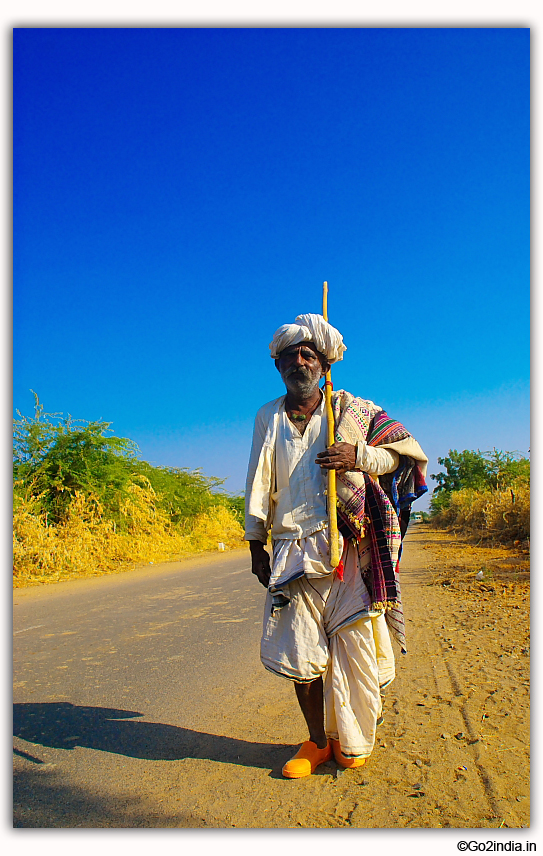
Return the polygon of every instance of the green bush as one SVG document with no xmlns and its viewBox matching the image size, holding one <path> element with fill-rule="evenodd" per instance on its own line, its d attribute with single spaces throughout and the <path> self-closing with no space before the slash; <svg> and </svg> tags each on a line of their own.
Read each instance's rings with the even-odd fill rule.
<svg viewBox="0 0 543 856">
<path fill-rule="evenodd" d="M 461 451 L 451 450 L 446 458 L 438 458 L 438 463 L 445 467 L 446 471 L 430 475 L 439 483 L 433 492 L 430 503 L 431 513 L 437 515 L 450 507 L 452 495 L 460 490 L 474 490 L 478 491 L 495 490 L 501 491 L 518 485 L 529 486 L 530 478 L 530 460 L 517 452 L 502 452 L 495 449 L 491 452 L 468 450 Z"/>
<path fill-rule="evenodd" d="M 154 466 L 139 459 L 139 449 L 132 440 L 113 436 L 110 430 L 110 423 L 75 420 L 69 415 L 45 413 L 35 392 L 35 414 L 31 419 L 18 413 L 14 423 L 13 465 L 15 504 L 22 498 L 33 499 L 36 513 L 44 514 L 51 524 L 63 524 L 76 493 L 83 494 L 100 509 L 100 514 L 113 521 L 120 531 L 126 530 L 127 524 L 123 509 L 134 485 L 150 485 L 156 496 L 156 507 L 165 513 L 172 526 L 182 527 L 196 516 L 220 504 L 233 511 L 239 521 L 244 497 L 232 497 L 219 489 L 225 480 L 203 475 L 200 470 Z"/>
</svg>

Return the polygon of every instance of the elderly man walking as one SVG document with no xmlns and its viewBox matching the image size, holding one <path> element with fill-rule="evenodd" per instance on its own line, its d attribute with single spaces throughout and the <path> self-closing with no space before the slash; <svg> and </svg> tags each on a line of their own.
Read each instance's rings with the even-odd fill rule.
<svg viewBox="0 0 543 856">
<path fill-rule="evenodd" d="M 332 393 L 336 443 L 327 449 L 324 396 L 318 384 L 332 363 L 342 359 L 345 348 L 341 334 L 319 315 L 305 313 L 276 331 L 269 349 L 288 392 L 265 405 L 257 412 L 247 478 L 245 539 L 251 543 L 252 572 L 267 589 L 260 660 L 267 669 L 294 682 L 296 695 L 309 731 L 309 738 L 283 768 L 285 778 L 299 778 L 310 774 L 333 755 L 339 765 L 348 768 L 361 766 L 373 749 L 377 722 L 381 715 L 381 690 L 395 678 L 395 667 L 389 629 L 405 653 L 405 639 L 398 570 L 402 534 L 407 526 L 411 502 L 427 490 L 425 483 L 427 459 L 417 441 L 379 406 L 342 390 Z M 329 561 L 326 473 L 328 469 L 336 469 L 341 562 L 334 570 Z M 271 557 L 264 547 L 271 534 Z"/>
</svg>

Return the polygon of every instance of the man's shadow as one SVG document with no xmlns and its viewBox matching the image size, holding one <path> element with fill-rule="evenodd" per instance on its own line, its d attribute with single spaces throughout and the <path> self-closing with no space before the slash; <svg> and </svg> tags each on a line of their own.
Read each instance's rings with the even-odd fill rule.
<svg viewBox="0 0 543 856">
<path fill-rule="evenodd" d="M 26 703 L 14 704 L 13 735 L 34 744 L 69 750 L 78 746 L 148 760 L 178 760 L 187 758 L 204 759 L 244 766 L 270 769 L 271 777 L 281 777 L 281 769 L 297 747 L 285 744 L 256 743 L 218 735 L 204 733 L 181 727 L 159 723 L 141 722 L 134 718 L 143 716 L 140 712 L 106 708 L 77 706 L 67 702 L 49 703 Z M 15 750 L 20 756 L 39 761 L 27 753 Z"/>
</svg>

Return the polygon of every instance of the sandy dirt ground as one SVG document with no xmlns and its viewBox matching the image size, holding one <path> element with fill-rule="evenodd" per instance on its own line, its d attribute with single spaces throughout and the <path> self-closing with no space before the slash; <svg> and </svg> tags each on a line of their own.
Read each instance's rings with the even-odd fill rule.
<svg viewBox="0 0 543 856">
<path fill-rule="evenodd" d="M 374 753 L 364 767 L 345 772 L 332 761 L 319 767 L 313 776 L 299 780 L 284 780 L 280 769 L 306 735 L 291 684 L 261 669 L 247 675 L 241 670 L 238 682 L 219 694 L 213 720 L 207 715 L 187 757 L 149 762 L 109 754 L 101 788 L 103 797 L 125 773 L 128 762 L 135 764 L 123 795 L 117 791 L 115 817 L 83 806 L 77 822 L 73 812 L 63 820 L 59 805 L 63 798 L 74 804 L 74 785 L 63 794 L 61 781 L 57 782 L 55 811 L 40 794 L 40 780 L 49 770 L 36 768 L 25 780 L 28 800 L 33 800 L 32 822 L 25 812 L 25 793 L 20 792 L 16 826 L 240 828 L 522 828 L 530 825 L 529 730 L 529 613 L 528 556 L 519 549 L 477 547 L 420 523 L 409 528 L 402 565 L 401 579 L 408 638 L 408 655 L 397 654 L 397 677 L 384 696 L 384 723 L 379 727 Z M 25 765 L 25 757 L 16 757 L 16 771 Z"/>
<path fill-rule="evenodd" d="M 385 721 L 379 729 L 375 752 L 363 768 L 342 772 L 333 761 L 320 767 L 311 778 L 285 783 L 276 764 L 273 769 L 223 769 L 216 775 L 214 795 L 199 792 L 198 780 L 183 777 L 183 786 L 192 788 L 191 822 L 196 826 L 418 828 L 516 828 L 529 826 L 529 598 L 525 556 L 513 550 L 478 548 L 424 525 L 411 528 L 403 562 L 402 591 L 407 619 L 409 653 L 398 657 L 398 677 L 385 694 Z M 272 698 L 264 687 L 252 687 L 240 701 L 237 716 L 228 726 L 241 736 L 264 743 L 276 740 L 279 735 L 295 744 L 303 725 L 293 711 L 292 689 L 278 681 Z M 483 582 L 475 577 L 483 569 Z"/>
</svg>

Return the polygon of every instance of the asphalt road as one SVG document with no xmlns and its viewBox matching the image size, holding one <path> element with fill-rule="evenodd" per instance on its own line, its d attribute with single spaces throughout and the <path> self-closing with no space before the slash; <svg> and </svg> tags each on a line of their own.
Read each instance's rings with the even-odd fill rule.
<svg viewBox="0 0 543 856">
<path fill-rule="evenodd" d="M 135 706 L 140 711 L 157 713 L 186 724 L 190 723 L 195 693 L 199 699 L 199 722 L 206 704 L 216 707 L 216 689 L 227 685 L 240 669 L 256 668 L 255 652 L 258 648 L 264 591 L 250 572 L 250 561 L 247 552 L 238 550 L 234 556 L 186 561 L 133 572 L 16 591 L 14 598 L 14 660 L 15 700 L 68 701 L 77 705 Z"/>
<path fill-rule="evenodd" d="M 92 762 L 97 750 L 113 757 L 139 758 L 154 761 L 179 759 L 184 753 L 206 755 L 206 745 L 199 746 L 207 732 L 220 735 L 225 711 L 235 703 L 240 690 L 262 671 L 258 654 L 264 591 L 250 571 L 249 551 L 242 550 L 228 556 L 200 557 L 124 573 L 14 591 L 14 743 L 16 756 L 21 762 L 16 773 L 15 803 L 16 825 L 76 825 L 72 803 L 78 777 L 98 790 L 107 765 Z M 54 816 L 46 823 L 35 793 L 41 791 L 36 774 L 63 769 L 63 789 L 71 779 L 69 799 L 59 796 L 58 783 L 47 787 L 41 797 Z M 82 748 L 94 750 L 78 773 L 71 756 Z M 96 806 L 96 814 L 108 819 L 106 807 Z M 64 802 L 68 807 L 65 816 L 58 808 Z"/>
</svg>

